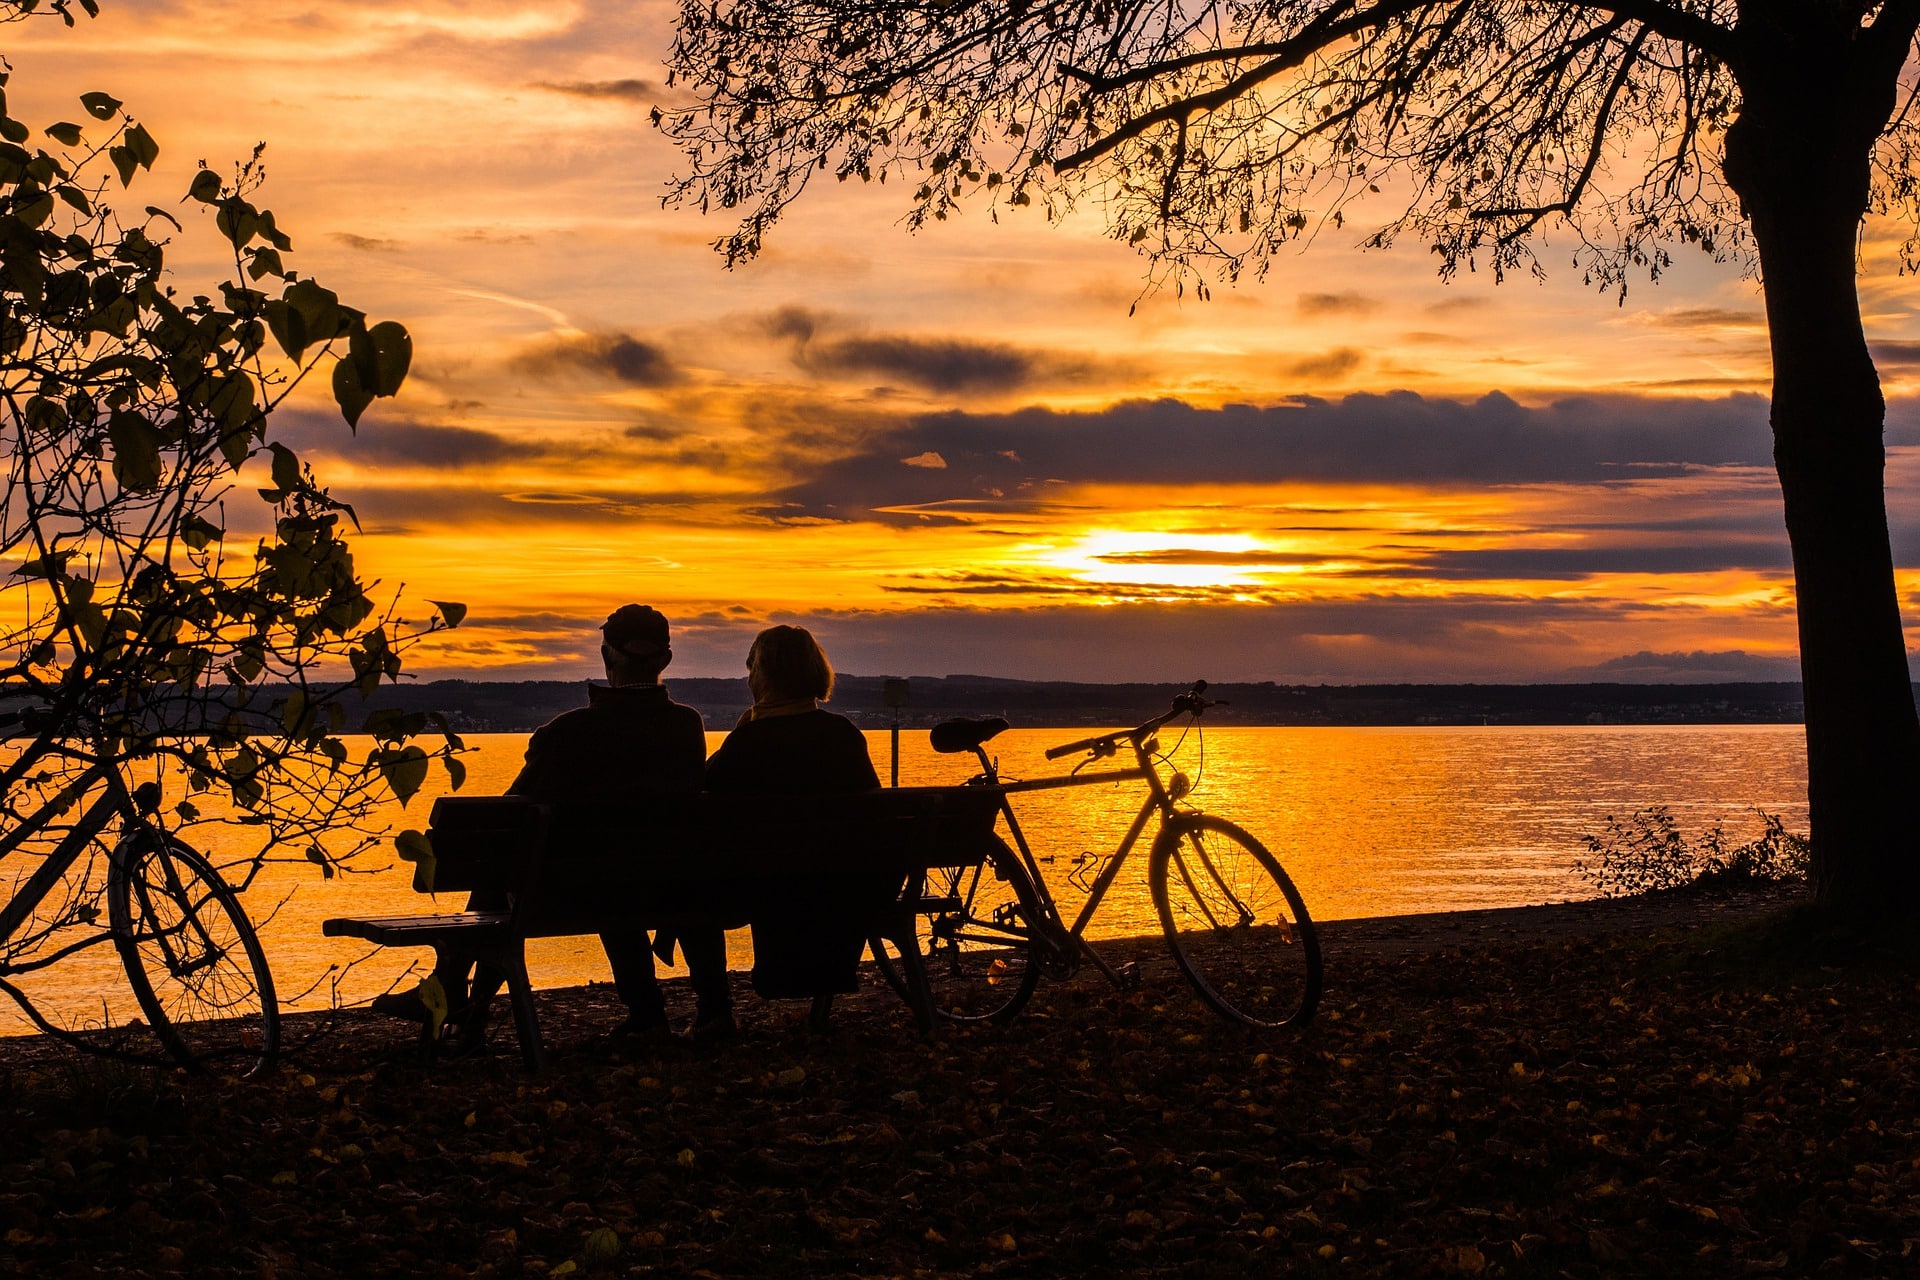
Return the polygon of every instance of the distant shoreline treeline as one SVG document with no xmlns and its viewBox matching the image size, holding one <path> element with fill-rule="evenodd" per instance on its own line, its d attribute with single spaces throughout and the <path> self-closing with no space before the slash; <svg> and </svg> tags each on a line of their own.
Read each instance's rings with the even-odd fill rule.
<svg viewBox="0 0 1920 1280">
<path fill-rule="evenodd" d="M 1795 681 L 1694 684 L 1441 684 L 1289 685 L 1239 682 L 1210 685 L 1209 696 L 1229 703 L 1209 713 L 1209 723 L 1278 726 L 1628 725 L 1639 724 L 1803 724 L 1802 686 Z M 1185 684 L 1097 684 L 956 675 L 911 678 L 908 703 L 898 711 L 901 726 L 923 728 L 955 716 L 1003 715 L 1017 727 L 1122 726 L 1162 713 Z M 527 732 L 586 701 L 585 680 L 500 682 L 441 680 L 382 687 L 357 708 L 360 717 L 385 709 L 442 713 L 456 732 Z M 675 699 L 700 709 L 710 729 L 729 729 L 750 702 L 745 679 L 681 678 L 667 682 Z M 884 677 L 840 675 L 830 707 L 869 729 L 893 724 L 895 712 L 883 704 Z M 271 690 L 261 690 L 248 717 L 270 717 L 276 699 Z M 0 686 L 0 711 L 18 706 L 24 690 Z"/>
<path fill-rule="evenodd" d="M 1231 704 L 1209 713 L 1209 723 L 1276 726 L 1563 725 L 1802 723 L 1804 718 L 1801 685 L 1793 682 L 1690 684 L 1422 684 L 1297 686 L 1265 682 L 1214 684 L 1208 694 Z M 954 716 L 1003 715 L 1020 728 L 1131 724 L 1165 710 L 1172 696 L 1186 686 L 1169 684 L 1090 684 L 957 675 L 911 678 L 909 701 L 898 713 L 902 726 L 925 727 Z M 446 680 L 382 688 L 366 707 L 441 711 L 463 732 L 526 732 L 586 700 L 583 681 L 491 682 Z M 672 696 L 701 710 L 711 730 L 729 728 L 749 703 L 745 679 L 669 678 Z M 830 707 L 868 728 L 886 727 L 895 714 L 883 704 L 881 677 L 841 675 Z"/>
</svg>

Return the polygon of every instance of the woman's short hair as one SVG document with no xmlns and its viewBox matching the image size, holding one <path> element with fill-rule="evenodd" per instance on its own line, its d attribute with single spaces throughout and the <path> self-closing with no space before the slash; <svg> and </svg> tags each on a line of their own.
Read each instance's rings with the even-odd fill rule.
<svg viewBox="0 0 1920 1280">
<path fill-rule="evenodd" d="M 747 659 L 748 668 L 760 672 L 769 693 L 778 698 L 811 698 L 822 700 L 830 698 L 834 683 L 834 672 L 823 649 L 807 629 L 788 625 L 777 625 L 761 632 L 754 641 Z"/>
</svg>

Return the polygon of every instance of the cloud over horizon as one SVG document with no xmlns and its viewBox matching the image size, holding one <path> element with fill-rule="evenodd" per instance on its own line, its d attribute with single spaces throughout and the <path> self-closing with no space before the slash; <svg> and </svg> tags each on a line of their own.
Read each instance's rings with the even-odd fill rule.
<svg viewBox="0 0 1920 1280">
<path fill-rule="evenodd" d="M 1105 410 L 1075 413 L 1032 408 L 1004 414 L 952 412 L 918 417 L 776 495 L 790 509 L 816 518 L 911 523 L 909 508 L 1031 497 L 1062 485 L 1101 483 L 1151 485 L 1326 483 L 1458 486 L 1610 482 L 1675 476 L 1710 467 L 1771 468 L 1765 401 L 1743 393 L 1710 400 L 1583 396 L 1531 409 L 1496 391 L 1471 402 L 1395 392 L 1353 394 L 1337 401 L 1309 398 L 1263 408 L 1238 404 L 1212 410 L 1172 400 L 1121 403 Z M 906 468 L 901 458 L 942 457 L 944 468 Z"/>
</svg>

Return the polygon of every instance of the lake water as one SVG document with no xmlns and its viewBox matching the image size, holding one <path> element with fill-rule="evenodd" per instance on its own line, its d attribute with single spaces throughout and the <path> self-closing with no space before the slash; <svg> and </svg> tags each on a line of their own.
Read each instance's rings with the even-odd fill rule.
<svg viewBox="0 0 1920 1280">
<path fill-rule="evenodd" d="M 1662 803 L 1692 837 L 1720 819 L 1742 839 L 1760 829 L 1753 808 L 1779 814 L 1798 832 L 1806 825 L 1804 730 L 1799 726 L 1333 728 L 1216 727 L 1182 741 L 1174 762 L 1195 781 L 1193 804 L 1242 824 L 1271 848 L 1296 882 L 1316 920 L 1553 902 L 1589 895 L 1570 866 L 1607 817 Z M 273 866 L 248 894 L 284 1002 L 298 1010 L 363 999 L 386 988 L 431 952 L 387 952 L 320 937 L 319 921 L 334 915 L 407 914 L 435 908 L 410 889 L 411 867 L 380 853 L 366 861 L 371 873 L 324 880 L 312 865 Z M 1140 806 L 1138 783 L 1102 785 L 1018 796 L 1015 810 L 1069 918 L 1080 896 L 1065 880 L 1078 854 L 1111 850 Z M 131 1016 L 134 1007 L 109 947 L 21 981 L 43 1010 L 74 1022 Z M 1156 932 L 1142 848 L 1117 881 L 1089 931 L 1093 937 Z M 537 986 L 573 985 L 609 977 L 596 939 L 541 940 L 530 945 L 529 964 Z M 464 795 L 498 794 L 519 769 L 526 734 L 472 735 Z M 1061 773 L 1042 752 L 1087 730 L 1011 730 L 991 743 L 1008 780 Z M 969 777 L 971 758 L 932 754 L 924 731 L 902 732 L 902 785 L 954 785 Z M 424 826 L 431 801 L 446 789 L 438 769 L 428 787 L 394 818 L 396 827 Z M 870 750 L 884 779 L 888 771 L 888 734 L 868 733 Z M 751 965 L 747 933 L 729 934 L 733 966 Z M 31 1030 L 8 1003 L 0 1012 L 0 1035 Z M 442 898 L 436 908 L 457 911 L 464 903 Z"/>
</svg>

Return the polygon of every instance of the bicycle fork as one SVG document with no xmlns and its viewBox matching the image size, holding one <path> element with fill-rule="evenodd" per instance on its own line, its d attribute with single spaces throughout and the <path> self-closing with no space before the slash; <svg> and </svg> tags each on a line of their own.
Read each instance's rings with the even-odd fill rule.
<svg viewBox="0 0 1920 1280">
<path fill-rule="evenodd" d="M 1034 941 L 1042 946 L 1041 964 L 1043 971 L 1055 976 L 1069 975 L 1081 959 L 1089 960 L 1117 990 L 1131 990 L 1139 984 L 1137 965 L 1131 961 L 1116 967 L 1105 960 L 1082 935 L 1086 924 L 1104 896 L 1154 807 L 1151 800 L 1136 818 L 1120 848 L 1093 883 L 1086 902 L 1072 927 L 1060 917 L 1055 901 L 1038 870 L 1038 864 L 1010 807 L 1003 799 L 1001 810 L 1036 892 L 1037 901 L 1044 918 L 1034 933 Z"/>
</svg>

